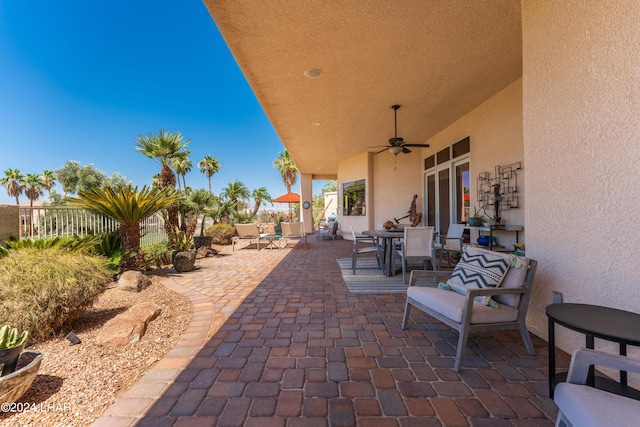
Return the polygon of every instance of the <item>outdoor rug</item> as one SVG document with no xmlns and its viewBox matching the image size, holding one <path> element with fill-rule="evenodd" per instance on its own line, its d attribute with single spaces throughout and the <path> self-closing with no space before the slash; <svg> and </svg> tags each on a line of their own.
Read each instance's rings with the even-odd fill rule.
<svg viewBox="0 0 640 427">
<path fill-rule="evenodd" d="M 376 259 L 373 255 L 372 257 L 358 257 L 357 264 L 356 274 L 353 276 L 351 258 L 338 258 L 337 261 L 340 267 L 343 279 L 351 293 L 405 293 L 408 285 L 402 283 L 402 275 L 400 271 L 396 276 L 388 277 L 383 275 L 377 264 Z"/>
</svg>

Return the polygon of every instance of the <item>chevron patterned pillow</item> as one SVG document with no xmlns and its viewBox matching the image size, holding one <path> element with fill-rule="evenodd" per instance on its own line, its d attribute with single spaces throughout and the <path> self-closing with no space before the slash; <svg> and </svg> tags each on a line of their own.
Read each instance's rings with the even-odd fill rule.
<svg viewBox="0 0 640 427">
<path fill-rule="evenodd" d="M 498 287 L 508 271 L 511 261 L 512 255 L 469 246 L 460 259 L 447 283 L 449 289 L 464 295 L 468 288 L 477 288 Z M 485 305 L 496 306 L 495 302 L 489 297 L 481 297 L 478 301 Z"/>
</svg>

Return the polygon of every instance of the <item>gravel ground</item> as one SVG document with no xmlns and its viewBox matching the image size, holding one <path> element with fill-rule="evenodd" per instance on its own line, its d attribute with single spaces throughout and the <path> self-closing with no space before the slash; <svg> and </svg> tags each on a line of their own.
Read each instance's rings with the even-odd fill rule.
<svg viewBox="0 0 640 427">
<path fill-rule="evenodd" d="M 123 291 L 113 288 L 106 290 L 83 316 L 72 324 L 61 336 L 26 348 L 42 352 L 43 358 L 38 374 L 31 387 L 18 402 L 31 405 L 31 411 L 0 413 L 0 426 L 87 426 L 102 415 L 111 404 L 140 378 L 178 342 L 181 334 L 189 324 L 193 310 L 188 299 L 167 289 L 155 280 L 152 285 L 138 293 Z M 160 315 L 148 325 L 146 334 L 140 341 L 118 350 L 104 348 L 95 344 L 95 338 L 101 327 L 106 321 L 137 303 L 150 300 L 163 307 Z M 78 345 L 72 345 L 64 338 L 70 329 L 83 341 Z"/>
</svg>

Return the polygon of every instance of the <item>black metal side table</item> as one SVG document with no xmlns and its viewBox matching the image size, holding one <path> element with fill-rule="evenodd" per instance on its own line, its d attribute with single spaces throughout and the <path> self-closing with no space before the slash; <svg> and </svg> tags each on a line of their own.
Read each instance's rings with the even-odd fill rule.
<svg viewBox="0 0 640 427">
<path fill-rule="evenodd" d="M 583 304 L 562 303 L 546 306 L 546 314 L 548 318 L 549 352 L 549 394 L 552 399 L 555 385 L 566 380 L 566 373 L 555 373 L 555 323 L 586 335 L 586 348 L 594 349 L 594 337 L 609 341 L 619 343 L 620 355 L 627 355 L 627 345 L 640 346 L 640 314 L 607 307 Z M 592 367 L 588 380 L 589 384 L 603 390 L 640 400 L 640 391 L 627 386 L 627 372 L 620 371 L 620 382 L 616 382 L 606 378 L 595 376 Z"/>
</svg>

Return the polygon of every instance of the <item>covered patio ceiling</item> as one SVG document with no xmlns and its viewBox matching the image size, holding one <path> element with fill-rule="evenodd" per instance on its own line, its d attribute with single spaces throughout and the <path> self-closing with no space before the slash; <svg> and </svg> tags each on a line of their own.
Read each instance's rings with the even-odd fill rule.
<svg viewBox="0 0 640 427">
<path fill-rule="evenodd" d="M 301 173 L 320 179 L 336 175 L 339 160 L 367 151 L 378 151 L 394 136 L 393 103 L 403 106 L 398 110 L 398 133 L 407 143 L 422 143 L 502 89 L 522 75 L 522 37 L 520 0 L 356 0 L 334 1 L 286 0 L 273 1 L 255 0 L 204 0 L 221 33 L 277 133 L 295 161 Z M 305 72 L 312 69 L 321 70 L 321 77 L 307 78 Z M 419 155 L 420 149 L 416 147 L 410 155 Z"/>
</svg>

